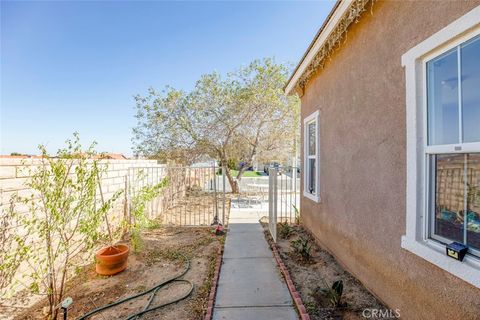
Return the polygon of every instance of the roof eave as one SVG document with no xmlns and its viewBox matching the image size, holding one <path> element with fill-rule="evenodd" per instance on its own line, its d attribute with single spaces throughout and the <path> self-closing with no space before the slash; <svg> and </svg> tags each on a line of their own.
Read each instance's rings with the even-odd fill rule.
<svg viewBox="0 0 480 320">
<path fill-rule="evenodd" d="M 317 33 L 291 75 L 288 80 L 284 88 L 285 93 L 288 95 L 292 94 L 297 86 L 299 80 L 318 52 L 334 30 L 338 23 L 354 1 L 355 0 L 338 0 Z"/>
</svg>

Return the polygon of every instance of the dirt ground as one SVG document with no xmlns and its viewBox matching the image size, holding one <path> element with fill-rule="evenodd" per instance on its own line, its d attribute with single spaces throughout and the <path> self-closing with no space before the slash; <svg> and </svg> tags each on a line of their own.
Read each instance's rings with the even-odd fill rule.
<svg viewBox="0 0 480 320">
<path fill-rule="evenodd" d="M 190 296 L 179 302 L 144 315 L 140 319 L 201 319 L 206 306 L 218 250 L 224 244 L 224 236 L 214 236 L 211 228 L 175 227 L 161 227 L 144 233 L 144 247 L 140 253 L 130 253 L 129 264 L 126 270 L 117 275 L 109 277 L 100 276 L 95 273 L 93 263 L 83 268 L 78 274 L 68 285 L 66 296 L 73 297 L 73 303 L 69 311 L 68 319 L 75 319 L 91 310 L 125 297 L 144 291 L 167 279 L 182 273 L 185 267 L 185 260 L 182 255 L 190 259 L 190 269 L 183 278 L 194 283 L 194 290 Z M 131 314 L 142 310 L 150 296 L 146 295 L 133 301 L 122 304 L 95 315 L 90 318 L 103 320 L 114 319 L 122 319 Z M 151 306 L 153 306 L 173 300 L 181 296 L 190 289 L 188 284 L 178 282 L 163 287 L 157 294 Z M 39 303 L 18 314 L 14 319 L 43 319 L 42 310 L 44 303 Z"/>
<path fill-rule="evenodd" d="M 367 308 L 374 309 L 386 309 L 359 281 L 341 267 L 332 255 L 318 246 L 311 235 L 304 230 L 301 226 L 293 225 L 290 236 L 285 240 L 278 235 L 277 244 L 279 253 L 286 266 L 295 285 L 311 318 L 316 320 L 323 319 L 343 319 L 348 320 L 365 319 L 362 315 L 362 311 Z M 338 280 L 343 280 L 343 292 L 340 305 L 334 308 L 321 290 L 325 288 L 331 288 L 332 284 Z M 306 261 L 296 254 L 293 249 L 291 242 L 300 237 L 308 239 L 311 246 L 311 259 Z M 266 237 L 271 244 L 272 240 L 269 233 L 267 223 L 262 223 Z M 277 227 L 277 234 L 279 234 L 279 227 Z"/>
</svg>

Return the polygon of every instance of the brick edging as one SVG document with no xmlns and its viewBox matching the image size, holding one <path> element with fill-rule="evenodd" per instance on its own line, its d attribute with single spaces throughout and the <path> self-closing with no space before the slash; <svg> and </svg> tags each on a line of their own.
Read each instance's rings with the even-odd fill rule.
<svg viewBox="0 0 480 320">
<path fill-rule="evenodd" d="M 272 242 L 271 247 L 273 254 L 281 272 L 284 277 L 288 287 L 288 289 L 295 303 L 295 305 L 300 315 L 300 320 L 310 320 L 310 317 L 307 312 L 299 293 L 296 289 L 288 271 L 283 262 L 280 256 L 276 245 Z"/>
<path fill-rule="evenodd" d="M 219 248 L 217 255 L 217 259 L 214 273 L 212 285 L 210 289 L 210 293 L 209 295 L 207 309 L 206 313 L 204 317 L 204 320 L 211 320 L 213 315 L 213 309 L 216 295 L 216 291 L 218 283 L 223 256 L 223 248 Z"/>
</svg>

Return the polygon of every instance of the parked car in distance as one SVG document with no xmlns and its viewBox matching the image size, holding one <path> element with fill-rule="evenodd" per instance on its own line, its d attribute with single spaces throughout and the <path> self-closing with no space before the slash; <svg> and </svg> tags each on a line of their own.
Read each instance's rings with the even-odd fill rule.
<svg viewBox="0 0 480 320">
<path fill-rule="evenodd" d="M 245 162 L 241 162 L 239 165 L 238 171 L 239 170 L 240 170 L 247 165 Z M 254 171 L 254 170 L 253 166 L 249 166 L 244 170 L 247 171 Z"/>
<path fill-rule="evenodd" d="M 280 163 L 277 161 L 271 161 L 273 162 L 266 163 L 264 166 L 264 171 L 267 175 L 269 174 L 269 170 L 270 168 L 274 168 L 279 169 L 280 167 Z M 278 174 L 281 174 L 280 170 L 278 170 Z"/>
</svg>

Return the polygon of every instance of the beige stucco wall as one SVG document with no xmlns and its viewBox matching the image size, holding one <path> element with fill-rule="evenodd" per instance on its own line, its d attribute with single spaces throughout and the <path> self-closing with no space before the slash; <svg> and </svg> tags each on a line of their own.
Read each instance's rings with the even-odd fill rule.
<svg viewBox="0 0 480 320">
<path fill-rule="evenodd" d="M 321 203 L 317 204 L 306 198 L 302 198 L 301 207 L 303 224 L 313 232 L 319 242 L 376 295 L 392 309 L 400 308 L 403 319 L 480 319 L 480 290 L 405 250 L 400 247 L 401 236 L 405 234 L 406 142 L 405 103 L 405 75 L 401 63 L 401 55 L 414 46 L 476 6 L 480 5 L 480 1 L 438 1 L 432 2 L 380 1 L 375 3 L 372 15 L 368 10 L 362 17 L 360 21 L 349 29 L 347 40 L 326 64 L 307 84 L 302 100 L 302 119 L 316 110 L 320 110 Z"/>
</svg>

